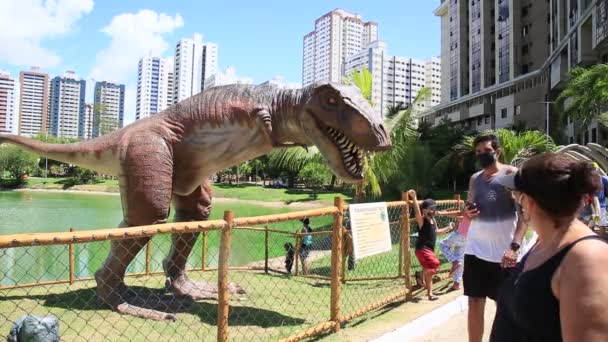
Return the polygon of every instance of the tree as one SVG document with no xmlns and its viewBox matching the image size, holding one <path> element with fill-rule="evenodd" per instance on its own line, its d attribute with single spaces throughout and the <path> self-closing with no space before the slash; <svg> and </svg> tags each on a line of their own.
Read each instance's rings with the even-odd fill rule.
<svg viewBox="0 0 608 342">
<path fill-rule="evenodd" d="M 320 163 L 314 162 L 305 165 L 300 172 L 299 175 L 303 182 L 305 183 L 306 187 L 314 190 L 316 196 L 316 190 L 320 189 L 323 185 L 327 183 L 331 178 L 330 173 L 324 165 Z"/>
<path fill-rule="evenodd" d="M 567 83 L 565 88 L 557 99 L 557 106 L 562 109 L 561 114 L 571 118 L 575 125 L 575 130 L 586 129 L 592 121 L 596 119 L 605 126 L 608 125 L 608 113 L 605 111 L 608 104 L 608 64 L 599 64 L 586 69 L 579 67 L 573 69 L 569 74 L 570 79 Z"/>
<path fill-rule="evenodd" d="M 499 159 L 501 163 L 517 165 L 520 160 L 524 159 L 536 154 L 555 150 L 555 145 L 552 139 L 542 132 L 536 131 L 527 131 L 520 133 L 507 129 L 499 129 L 494 131 L 488 131 L 480 132 L 479 135 L 493 133 L 499 138 L 502 152 Z M 474 157 L 474 148 L 473 143 L 476 136 L 465 136 L 463 140 L 452 149 L 452 152 L 447 154 L 436 163 L 433 169 L 441 169 L 446 167 L 451 162 L 455 162 L 456 164 L 463 165 L 466 159 L 470 159 Z"/>
<path fill-rule="evenodd" d="M 10 145 L 9 146 L 0 146 L 0 170 L 4 170 L 8 172 L 12 178 L 19 184 L 23 181 L 23 175 L 33 172 L 37 168 L 38 156 L 33 153 L 20 149 L 22 148 Z"/>
</svg>

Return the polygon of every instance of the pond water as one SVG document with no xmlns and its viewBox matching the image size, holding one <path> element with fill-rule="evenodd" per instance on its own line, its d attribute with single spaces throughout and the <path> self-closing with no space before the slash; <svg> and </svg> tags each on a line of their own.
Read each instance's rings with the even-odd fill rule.
<svg viewBox="0 0 608 342">
<path fill-rule="evenodd" d="M 122 217 L 122 210 L 119 196 L 110 194 L 83 194 L 59 192 L 25 192 L 0 192 L 0 235 L 20 233 L 49 232 L 69 231 L 70 226 L 78 230 L 108 228 L 117 227 Z M 0 286 L 8 286 L 69 278 L 69 257 L 67 245 L 10 248 L 0 250 Z M 231 266 L 241 265 L 264 258 L 264 232 L 250 231 L 234 231 L 232 241 Z M 76 277 L 91 277 L 102 264 L 109 252 L 109 242 L 74 244 L 74 272 Z M 262 208 L 250 205 L 216 204 L 212 212 L 212 218 L 221 218 L 224 210 L 233 209 L 237 216 L 252 216 L 290 211 L 286 208 Z M 151 271 L 162 271 L 162 259 L 169 253 L 171 243 L 169 234 L 153 237 L 151 259 L 149 267 Z M 217 265 L 220 233 L 212 230 L 208 235 L 206 246 L 206 267 L 213 267 Z M 270 257 L 283 255 L 282 245 L 289 236 L 281 234 L 270 234 Z M 189 260 L 189 267 L 200 268 L 202 264 L 202 240 L 200 237 Z M 129 266 L 128 272 L 142 272 L 146 270 L 144 249 Z M 272 228 L 293 231 L 298 230 L 299 221 L 273 224 Z M 322 220 L 331 223 L 331 216 Z"/>
</svg>

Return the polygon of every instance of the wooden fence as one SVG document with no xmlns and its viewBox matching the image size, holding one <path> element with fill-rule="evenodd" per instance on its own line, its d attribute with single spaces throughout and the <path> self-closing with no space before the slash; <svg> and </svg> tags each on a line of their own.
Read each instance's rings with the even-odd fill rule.
<svg viewBox="0 0 608 342">
<path fill-rule="evenodd" d="M 315 276 L 330 281 L 331 293 L 327 320 L 289 337 L 283 341 L 296 341 L 332 330 L 339 331 L 342 324 L 373 310 L 399 300 L 407 300 L 412 292 L 412 265 L 410 245 L 411 225 L 410 204 L 405 193 L 400 201 L 386 203 L 389 208 L 401 208 L 402 214 L 394 224 L 399 224 L 400 234 L 398 264 L 394 275 L 388 276 L 350 278 L 346 277 L 346 268 L 343 244 L 346 230 L 343 226 L 344 215 L 348 208 L 341 197 L 336 198 L 333 206 L 317 209 L 282 214 L 237 218 L 232 211 L 225 211 L 223 219 L 197 222 L 159 224 L 159 225 L 79 231 L 72 229 L 68 232 L 0 235 L 0 250 L 8 248 L 47 245 L 68 245 L 68 278 L 51 281 L 44 281 L 4 286 L 0 282 L 0 290 L 69 283 L 80 281 L 91 281 L 93 277 L 75 277 L 75 244 L 122 239 L 130 239 L 167 234 L 201 232 L 202 238 L 201 268 L 193 270 L 208 271 L 217 271 L 218 297 L 217 324 L 217 341 L 227 341 L 230 331 L 228 323 L 230 294 L 228 288 L 231 271 L 250 271 L 279 272 L 269 266 L 269 234 L 281 234 L 294 238 L 297 247 L 303 234 L 298 232 L 291 232 L 269 228 L 269 224 L 323 216 L 333 216 L 332 230 L 309 233 L 313 235 L 331 235 L 331 265 L 329 277 Z M 403 280 L 402 289 L 353 312 L 343 312 L 340 307 L 341 286 L 347 282 L 383 280 Z M 229 267 L 232 234 L 235 230 L 254 231 L 264 235 L 264 266 L 247 266 Z M 219 262 L 217 267 L 206 267 L 208 233 L 212 231 L 221 231 L 219 254 Z M 145 271 L 130 273 L 126 276 L 142 276 L 160 274 L 164 272 L 151 270 L 152 245 L 149 241 L 145 248 Z M 463 202 L 458 198 L 454 200 L 438 201 L 438 204 L 455 206 Z M 299 275 L 296 256 L 296 276 L 315 277 L 311 275 Z"/>
</svg>

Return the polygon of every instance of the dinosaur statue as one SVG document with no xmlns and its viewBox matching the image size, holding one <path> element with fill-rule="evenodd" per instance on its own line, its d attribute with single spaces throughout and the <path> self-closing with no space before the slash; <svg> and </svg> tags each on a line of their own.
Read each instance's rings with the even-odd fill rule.
<svg viewBox="0 0 608 342">
<path fill-rule="evenodd" d="M 117 131 L 91 140 L 70 144 L 48 144 L 13 135 L 0 134 L 0 144 L 8 142 L 51 159 L 77 165 L 118 178 L 123 212 L 121 227 L 157 224 L 167 222 L 171 200 L 176 211 L 175 218 L 177 222 L 208 220 L 211 208 L 211 189 L 208 179 L 211 174 L 270 152 L 273 148 L 297 145 L 316 145 L 334 174 L 347 182 L 358 182 L 363 178 L 362 155 L 365 151 L 379 151 L 391 148 L 391 141 L 382 121 L 356 87 L 320 82 L 299 90 L 281 90 L 275 87 L 238 85 L 211 88 L 150 117 L 135 122 Z M 169 304 L 157 300 L 144 302 L 128 290 L 124 282 L 127 267 L 150 238 L 133 239 L 112 241 L 110 253 L 101 269 L 96 272 L 97 294 L 100 303 L 122 314 L 157 320 L 176 319 L 175 315 L 169 312 Z M 217 298 L 217 287 L 211 283 L 194 282 L 188 278 L 185 271 L 187 259 L 199 234 L 195 233 L 173 234 L 171 251 L 162 264 L 167 278 L 166 289 L 176 297 L 194 299 Z M 243 288 L 231 283 L 230 292 L 240 292 Z"/>
</svg>

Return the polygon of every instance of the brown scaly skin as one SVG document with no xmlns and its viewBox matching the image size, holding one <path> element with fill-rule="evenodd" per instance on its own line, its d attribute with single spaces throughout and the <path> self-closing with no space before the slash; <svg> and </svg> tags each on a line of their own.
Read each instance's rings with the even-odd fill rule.
<svg viewBox="0 0 608 342">
<path fill-rule="evenodd" d="M 0 143 L 12 143 L 52 159 L 77 165 L 117 177 L 119 181 L 123 213 L 122 227 L 157 224 L 167 221 L 171 200 L 175 205 L 177 222 L 207 220 L 211 209 L 211 190 L 208 179 L 211 174 L 270 152 L 275 147 L 316 145 L 334 173 L 348 183 L 362 180 L 361 156 L 364 151 L 378 151 L 390 148 L 391 142 L 380 118 L 355 87 L 325 83 L 318 83 L 299 90 L 281 90 L 271 87 L 239 85 L 211 88 L 151 117 L 137 121 L 115 132 L 92 140 L 67 145 L 47 144 L 13 135 L 0 135 Z M 104 265 L 96 274 L 98 300 L 119 313 L 156 320 L 175 320 L 175 315 L 167 312 L 174 312 L 183 304 L 173 299 L 142 300 L 131 293 L 124 284 L 124 277 L 127 267 L 146 243 L 148 238 L 114 240 Z M 167 278 L 166 288 L 177 298 L 204 299 L 217 297 L 217 285 L 210 283 L 192 282 L 185 274 L 186 263 L 199 233 L 174 234 L 172 248 L 163 265 Z M 244 293 L 243 288 L 231 283 L 230 290 L 234 293 Z"/>
</svg>

